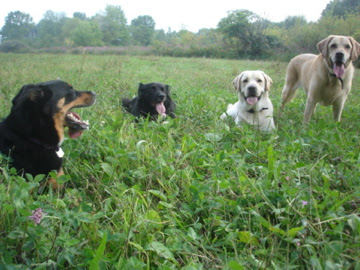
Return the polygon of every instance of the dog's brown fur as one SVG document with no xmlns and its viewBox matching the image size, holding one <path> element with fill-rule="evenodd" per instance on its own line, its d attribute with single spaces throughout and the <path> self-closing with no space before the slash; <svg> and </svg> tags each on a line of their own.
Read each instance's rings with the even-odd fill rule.
<svg viewBox="0 0 360 270">
<path fill-rule="evenodd" d="M 315 109 L 317 103 L 326 106 L 332 105 L 333 109 L 333 117 L 335 121 L 340 121 L 345 102 L 350 91 L 354 72 L 354 68 L 352 62 L 356 60 L 360 54 L 360 44 L 351 37 L 341 36 L 330 36 L 317 44 L 320 55 L 306 54 L 302 54 L 297 56 L 290 61 L 287 70 L 285 85 L 282 91 L 282 109 L 294 96 L 298 87 L 303 87 L 307 95 L 306 107 L 304 115 L 304 122 L 308 124 Z"/>
<path fill-rule="evenodd" d="M 83 122 L 78 115 L 69 111 L 73 108 L 91 106 L 95 101 L 95 93 L 88 91 L 77 91 L 70 85 L 62 81 L 51 81 L 43 83 L 24 85 L 12 101 L 13 105 L 10 113 L 3 122 L 0 123 L 0 151 L 11 158 L 11 166 L 15 167 L 20 174 L 28 173 L 34 176 L 40 174 L 48 175 L 52 171 L 56 171 L 58 176 L 63 175 L 62 164 L 62 152 L 60 145 L 64 139 L 64 132 L 65 126 L 69 126 L 69 136 L 75 138 L 81 135 L 82 130 L 88 127 L 87 123 Z M 41 184 L 50 184 L 54 190 L 63 188 L 54 178 L 49 178 Z"/>
</svg>

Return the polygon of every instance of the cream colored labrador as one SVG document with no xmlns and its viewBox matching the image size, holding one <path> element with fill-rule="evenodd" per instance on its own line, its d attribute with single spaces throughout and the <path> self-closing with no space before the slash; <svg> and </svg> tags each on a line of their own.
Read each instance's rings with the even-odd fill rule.
<svg viewBox="0 0 360 270">
<path fill-rule="evenodd" d="M 360 54 L 360 44 L 351 37 L 341 36 L 334 36 L 332 35 L 321 41 L 317 45 L 320 55 L 306 54 L 302 54 L 297 56 L 291 60 L 288 66 L 284 87 L 282 91 L 282 108 L 293 98 L 298 87 L 303 87 L 307 95 L 306 106 L 304 116 L 304 122 L 308 124 L 318 102 L 326 107 L 332 105 L 333 113 L 333 117 L 335 121 L 340 121 L 344 104 L 351 89 L 352 79 L 354 73 L 354 69 L 352 62 L 356 60 Z"/>
<path fill-rule="evenodd" d="M 243 123 L 245 123 L 256 126 L 260 131 L 271 131 L 275 129 L 273 118 L 273 106 L 271 101 L 269 98 L 269 92 L 272 82 L 271 78 L 262 71 L 256 70 L 258 71 L 244 71 L 234 79 L 233 83 L 235 88 L 238 92 L 238 101 L 234 104 L 229 104 L 226 113 L 224 113 L 219 117 L 224 120 L 227 116 L 231 116 L 235 122 L 239 126 Z"/>
</svg>

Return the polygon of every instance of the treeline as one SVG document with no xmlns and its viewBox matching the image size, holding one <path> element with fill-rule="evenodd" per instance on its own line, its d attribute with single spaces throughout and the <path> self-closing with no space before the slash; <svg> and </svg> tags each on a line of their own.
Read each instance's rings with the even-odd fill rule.
<svg viewBox="0 0 360 270">
<path fill-rule="evenodd" d="M 360 0 L 333 0 L 325 8 L 317 22 L 307 22 L 304 16 L 297 16 L 289 17 L 279 23 L 269 21 L 248 10 L 236 10 L 228 13 L 227 17 L 221 19 L 215 29 L 201 29 L 196 34 L 187 30 L 173 31 L 167 31 L 156 29 L 156 24 L 153 18 L 147 15 L 139 16 L 128 23 L 124 12 L 120 6 L 107 5 L 103 12 L 89 18 L 84 13 L 78 12 L 74 13 L 72 18 L 66 17 L 64 13 L 58 13 L 48 10 L 38 24 L 34 23 L 31 15 L 18 11 L 10 12 L 6 18 L 4 26 L 1 30 L 2 40 L 0 51 L 5 52 L 27 52 L 31 51 L 68 52 L 78 53 L 86 50 L 91 53 L 115 53 L 152 54 L 181 57 L 245 58 L 253 59 L 280 58 L 286 59 L 295 54 L 305 52 L 316 52 L 316 43 L 331 34 L 348 35 L 360 41 Z"/>
</svg>

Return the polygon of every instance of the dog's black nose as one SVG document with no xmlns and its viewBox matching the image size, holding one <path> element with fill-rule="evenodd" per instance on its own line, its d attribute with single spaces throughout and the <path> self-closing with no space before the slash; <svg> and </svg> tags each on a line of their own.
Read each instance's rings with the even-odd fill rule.
<svg viewBox="0 0 360 270">
<path fill-rule="evenodd" d="M 337 61 L 343 61 L 344 55 L 345 54 L 341 52 L 337 52 L 335 55 L 336 62 Z"/>
<path fill-rule="evenodd" d="M 160 94 L 158 96 L 160 99 L 164 99 L 165 98 L 165 94 Z"/>
<path fill-rule="evenodd" d="M 251 96 L 255 96 L 256 94 L 257 88 L 254 86 L 250 86 L 246 89 L 248 90 L 248 95 Z"/>
</svg>

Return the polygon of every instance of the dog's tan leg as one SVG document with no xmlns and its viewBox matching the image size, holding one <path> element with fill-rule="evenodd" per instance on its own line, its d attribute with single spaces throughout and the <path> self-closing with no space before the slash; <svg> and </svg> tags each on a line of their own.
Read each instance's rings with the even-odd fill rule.
<svg viewBox="0 0 360 270">
<path fill-rule="evenodd" d="M 296 84 L 293 82 L 289 80 L 288 76 L 287 75 L 285 86 L 283 87 L 282 94 L 282 100 L 280 108 L 278 112 L 278 117 L 281 118 L 284 110 L 285 105 L 293 98 L 296 92 L 297 88 Z"/>
<path fill-rule="evenodd" d="M 40 185 L 40 189 L 41 188 L 45 186 L 51 186 L 54 191 L 59 191 L 63 189 L 63 185 L 60 185 L 54 178 L 50 177 Z M 64 173 L 62 169 L 61 167 L 60 170 L 58 172 L 57 177 L 58 177 L 65 174 Z"/>
<path fill-rule="evenodd" d="M 335 122 L 340 122 L 341 120 L 342 111 L 343 109 L 346 98 L 342 99 L 339 99 L 335 102 L 334 102 L 332 106 L 333 112 L 333 117 Z"/>
<path fill-rule="evenodd" d="M 282 104 L 281 108 L 285 108 L 284 107 L 295 95 L 296 91 L 298 87 L 298 76 L 297 71 L 294 65 L 290 62 L 289 66 L 288 66 L 285 80 L 285 84 L 282 91 Z"/>
<path fill-rule="evenodd" d="M 296 82 L 291 82 L 287 80 L 287 81 L 282 91 L 282 106 L 280 107 L 284 108 L 285 105 L 292 100 L 293 97 L 295 96 L 297 88 Z"/>
<path fill-rule="evenodd" d="M 318 103 L 312 100 L 312 99 L 308 97 L 307 99 L 305 111 L 304 116 L 304 123 L 307 124 L 310 122 L 311 117 L 315 110 L 317 104 Z"/>
</svg>

